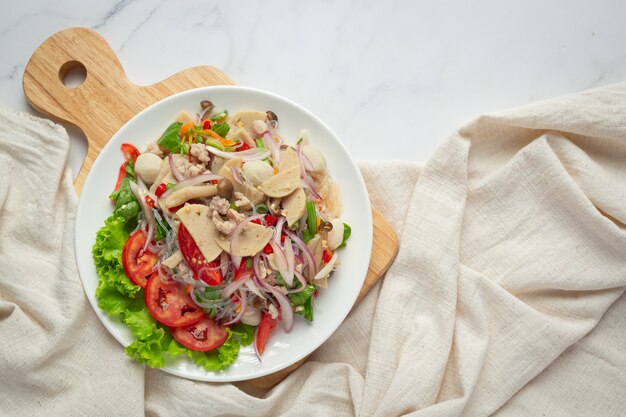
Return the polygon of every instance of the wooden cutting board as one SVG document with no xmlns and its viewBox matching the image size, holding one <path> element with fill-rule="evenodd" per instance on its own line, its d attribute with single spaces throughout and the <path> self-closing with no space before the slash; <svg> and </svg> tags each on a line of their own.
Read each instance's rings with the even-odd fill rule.
<svg viewBox="0 0 626 417">
<path fill-rule="evenodd" d="M 83 131 L 89 143 L 86 158 L 75 181 L 76 192 L 80 192 L 89 171 L 100 151 L 108 141 L 128 120 L 153 103 L 178 92 L 204 86 L 235 84 L 232 80 L 218 69 L 209 66 L 193 67 L 180 72 L 158 83 L 148 86 L 138 86 L 129 81 L 116 55 L 106 41 L 94 31 L 84 28 L 70 28 L 54 34 L 39 46 L 28 62 L 23 77 L 23 86 L 26 97 L 30 104 L 41 113 L 60 122 L 74 125 Z M 377 211 L 373 210 L 374 235 L 372 255 L 367 275 L 357 301 L 383 276 L 397 254 L 398 242 L 396 234 L 392 227 Z M 272 387 L 303 363 L 305 359 L 282 371 L 251 381 L 255 385 L 262 388 Z M 70 70 L 82 67 L 86 70 L 86 77 L 84 83 L 74 88 L 66 87 L 63 81 Z"/>
</svg>

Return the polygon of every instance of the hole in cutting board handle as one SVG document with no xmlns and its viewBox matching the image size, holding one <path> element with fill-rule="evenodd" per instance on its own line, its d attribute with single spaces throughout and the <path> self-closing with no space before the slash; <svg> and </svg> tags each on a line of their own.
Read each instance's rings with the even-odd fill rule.
<svg viewBox="0 0 626 417">
<path fill-rule="evenodd" d="M 86 79 L 87 73 L 85 66 L 81 63 L 77 61 L 69 61 L 62 65 L 59 71 L 59 78 L 61 82 L 68 88 L 75 88 L 80 87 L 84 83 Z"/>
</svg>

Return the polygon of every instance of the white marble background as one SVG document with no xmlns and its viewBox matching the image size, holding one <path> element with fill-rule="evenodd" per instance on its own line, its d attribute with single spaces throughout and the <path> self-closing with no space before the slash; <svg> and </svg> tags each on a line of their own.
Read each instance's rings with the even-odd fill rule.
<svg viewBox="0 0 626 417">
<path fill-rule="evenodd" d="M 402 1 L 398 0 L 308 1 L 154 1 L 150 0 L 66 1 L 50 0 L 34 1 L 0 0 L 0 104 L 32 112 L 21 90 L 21 77 L 27 60 L 38 45 L 55 31 L 74 26 L 92 27 L 104 36 L 117 52 L 130 79 L 139 84 L 150 84 L 189 66 L 209 64 L 220 67 L 238 83 L 272 91 L 299 102 L 325 120 L 348 145 L 356 159 L 394 159 L 427 160 L 441 140 L 457 126 L 482 113 L 626 79 L 626 2 L 618 0 L 592 1 L 548 0 L 502 1 Z M 81 135 L 72 131 L 71 165 L 76 172 L 86 151 Z"/>
</svg>

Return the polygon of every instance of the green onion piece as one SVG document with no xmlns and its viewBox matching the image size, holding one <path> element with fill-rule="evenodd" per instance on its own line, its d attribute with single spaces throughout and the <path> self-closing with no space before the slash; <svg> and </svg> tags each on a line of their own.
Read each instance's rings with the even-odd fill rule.
<svg viewBox="0 0 626 417">
<path fill-rule="evenodd" d="M 265 214 L 269 212 L 269 210 L 268 206 L 262 203 L 255 205 L 255 209 L 256 213 L 261 214 Z"/>
</svg>

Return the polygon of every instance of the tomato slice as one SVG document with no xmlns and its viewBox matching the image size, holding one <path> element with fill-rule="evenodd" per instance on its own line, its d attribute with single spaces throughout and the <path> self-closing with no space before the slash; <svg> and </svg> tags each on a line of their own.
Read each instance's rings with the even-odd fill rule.
<svg viewBox="0 0 626 417">
<path fill-rule="evenodd" d="M 148 280 L 145 292 L 145 303 L 150 314 L 158 321 L 168 326 L 174 327 L 191 325 L 200 321 L 205 315 L 203 309 L 197 305 L 183 287 L 177 283 L 167 284 L 162 281 L 155 272 Z"/>
<path fill-rule="evenodd" d="M 128 143 L 123 143 L 121 146 L 121 150 L 125 159 L 128 161 L 129 160 L 133 162 L 134 163 L 140 154 L 139 150 L 133 145 Z"/>
<path fill-rule="evenodd" d="M 171 328 L 172 335 L 180 343 L 190 349 L 196 351 L 207 351 L 220 346 L 227 340 L 228 334 L 224 326 L 220 326 L 212 319 L 206 316 L 197 323 L 188 326 L 182 327 Z"/>
<path fill-rule="evenodd" d="M 259 326 L 257 330 L 257 334 L 255 340 L 256 349 L 260 355 L 264 352 L 265 346 L 269 338 L 276 328 L 278 324 L 278 318 L 273 318 L 269 312 L 265 311 L 262 316 Z"/>
<path fill-rule="evenodd" d="M 148 277 L 153 271 L 154 266 L 158 260 L 158 255 L 143 249 L 146 242 L 147 236 L 143 230 L 138 230 L 130 235 L 123 248 L 122 255 L 122 261 L 125 272 L 129 279 L 135 284 L 145 289 Z"/>
<path fill-rule="evenodd" d="M 200 279 L 209 285 L 214 286 L 221 284 L 223 279 L 221 270 L 218 268 L 221 262 L 217 259 L 207 263 L 205 258 L 196 244 L 188 230 L 181 223 L 178 230 L 178 237 L 179 247 L 184 258 L 187 264 L 193 272 L 195 279 Z"/>
<path fill-rule="evenodd" d="M 246 278 L 252 275 L 253 272 L 252 269 L 247 267 L 247 263 L 250 258 L 246 257 L 244 257 L 241 261 L 239 268 L 235 271 L 234 276 L 234 280 L 236 281 L 242 278 Z"/>
</svg>

